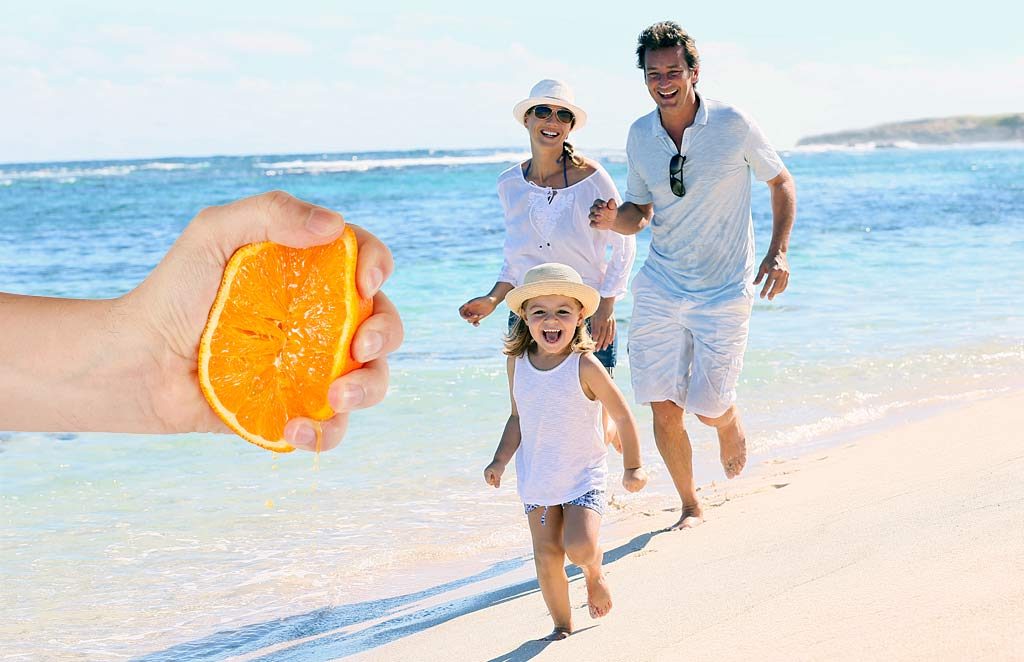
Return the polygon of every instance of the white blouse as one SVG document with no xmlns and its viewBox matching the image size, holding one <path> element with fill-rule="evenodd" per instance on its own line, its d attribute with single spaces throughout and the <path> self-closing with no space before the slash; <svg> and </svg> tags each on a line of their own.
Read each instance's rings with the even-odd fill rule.
<svg viewBox="0 0 1024 662">
<path fill-rule="evenodd" d="M 628 278 L 636 255 L 635 237 L 622 235 L 610 230 L 597 230 L 589 226 L 589 211 L 595 199 L 615 199 L 620 206 L 622 202 L 610 175 L 597 163 L 596 172 L 569 187 L 557 189 L 537 185 L 525 179 L 520 163 L 501 173 L 496 188 L 505 213 L 504 263 L 497 280 L 519 286 L 526 271 L 539 264 L 550 262 L 566 264 L 579 272 L 584 283 L 598 290 L 600 296 L 620 299 L 626 294 Z"/>
</svg>

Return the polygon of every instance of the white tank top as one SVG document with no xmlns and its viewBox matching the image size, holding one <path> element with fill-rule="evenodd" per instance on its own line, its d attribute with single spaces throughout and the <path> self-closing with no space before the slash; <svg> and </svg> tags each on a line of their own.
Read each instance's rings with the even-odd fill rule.
<svg viewBox="0 0 1024 662">
<path fill-rule="evenodd" d="M 607 471 L 606 452 L 600 403 L 586 398 L 580 380 L 580 354 L 574 352 L 553 369 L 542 371 L 534 367 L 525 354 L 516 359 L 512 393 L 518 410 L 522 441 L 516 455 L 518 493 L 524 503 L 546 506 L 566 503 L 594 489 L 605 490 Z"/>
</svg>

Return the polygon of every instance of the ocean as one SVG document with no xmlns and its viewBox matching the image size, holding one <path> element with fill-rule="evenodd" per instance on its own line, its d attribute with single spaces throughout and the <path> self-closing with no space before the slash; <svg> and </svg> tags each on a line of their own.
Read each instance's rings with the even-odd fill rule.
<svg viewBox="0 0 1024 662">
<path fill-rule="evenodd" d="M 0 290 L 26 294 L 96 298 L 119 296 L 141 282 L 200 208 L 276 188 L 340 211 L 384 240 L 395 254 L 396 272 L 384 287 L 403 314 L 407 341 L 391 358 L 391 388 L 384 404 L 355 414 L 343 446 L 318 458 L 306 453 L 277 456 L 228 435 L 157 435 L 0 433 L 0 517 L 3 523 L 0 640 L 6 659 L 219 659 L 274 649 L 259 659 L 329 659 L 366 649 L 438 617 L 431 609 L 395 617 L 398 610 L 453 589 L 472 596 L 474 583 L 530 570 L 529 537 L 510 473 L 499 491 L 481 479 L 509 411 L 501 341 L 506 318 L 501 309 L 476 329 L 458 318 L 458 305 L 490 288 L 500 267 L 503 221 L 494 186 L 498 173 L 526 154 L 517 148 L 485 150 L 276 155 L 0 165 Z M 1024 147 L 977 147 L 792 151 L 782 154 L 798 185 L 799 209 L 790 249 L 791 285 L 779 299 L 756 302 L 739 396 L 752 451 L 748 467 L 841 444 L 864 430 L 1022 386 L 1024 374 Z M 627 495 L 617 484 L 620 467 L 612 454 L 610 487 L 621 514 L 645 500 L 675 494 L 654 445 L 649 412 L 635 406 L 651 482 L 645 494 Z M 698 484 L 723 481 L 714 434 L 689 416 Z M 767 187 L 754 182 L 753 214 L 760 258 L 771 233 Z M 632 400 L 625 348 L 631 304 L 629 296 L 617 306 L 622 348 L 616 382 Z M 622 189 L 627 172 L 623 153 L 593 151 Z M 636 271 L 646 255 L 649 237 L 641 234 Z M 663 512 L 652 528 L 670 524 L 676 516 Z"/>
</svg>

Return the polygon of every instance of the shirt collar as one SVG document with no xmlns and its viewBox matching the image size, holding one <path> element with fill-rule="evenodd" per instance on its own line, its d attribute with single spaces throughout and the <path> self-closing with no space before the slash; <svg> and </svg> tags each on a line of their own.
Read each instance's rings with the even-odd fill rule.
<svg viewBox="0 0 1024 662">
<path fill-rule="evenodd" d="M 708 122 L 708 112 L 707 103 L 699 92 L 694 90 L 699 103 L 692 127 L 693 126 L 705 126 Z M 651 116 L 652 117 L 651 128 L 652 134 L 657 135 L 664 132 L 660 119 L 660 110 L 656 107 Z"/>
</svg>

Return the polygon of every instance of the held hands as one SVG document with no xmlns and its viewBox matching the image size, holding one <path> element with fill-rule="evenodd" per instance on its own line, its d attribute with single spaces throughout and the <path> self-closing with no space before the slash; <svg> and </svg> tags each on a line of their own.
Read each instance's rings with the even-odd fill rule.
<svg viewBox="0 0 1024 662">
<path fill-rule="evenodd" d="M 648 481 L 648 477 L 647 473 L 643 467 L 631 469 L 625 469 L 623 473 L 622 484 L 627 491 L 632 493 L 637 492 L 644 488 Z"/>
<path fill-rule="evenodd" d="M 618 207 L 616 202 L 613 198 L 607 201 L 600 199 L 596 199 L 592 205 L 589 215 L 590 222 L 590 226 L 596 229 L 603 230 L 612 230 L 618 214 Z"/>
<path fill-rule="evenodd" d="M 615 338 L 616 332 L 616 321 L 614 315 L 614 297 L 608 297 L 606 298 L 601 298 L 598 308 L 590 319 L 591 323 L 591 334 L 596 344 L 596 350 L 603 350 L 612 344 Z"/>
<path fill-rule="evenodd" d="M 496 297 L 488 295 L 473 298 L 461 306 L 459 310 L 460 316 L 468 322 L 475 326 L 479 326 L 480 322 L 495 310 L 499 302 Z"/>
<path fill-rule="evenodd" d="M 486 483 L 496 488 L 500 487 L 501 477 L 503 475 L 505 468 L 505 464 L 495 460 L 490 463 L 484 470 L 484 478 Z"/>
<path fill-rule="evenodd" d="M 774 251 L 770 250 L 761 263 L 759 270 L 753 284 L 758 285 L 767 276 L 760 294 L 760 298 L 767 298 L 772 301 L 775 296 L 784 292 L 787 287 L 790 273 L 785 251 Z"/>
<path fill-rule="evenodd" d="M 145 389 L 158 432 L 229 431 L 209 407 L 198 386 L 196 372 L 198 343 L 228 259 L 242 245 L 267 240 L 299 249 L 324 244 L 337 238 L 347 223 L 340 214 L 276 191 L 200 211 L 148 278 L 125 297 L 126 313 L 136 318 L 145 331 L 149 357 L 140 389 Z M 390 250 L 368 231 L 352 225 L 360 248 L 356 279 L 361 295 L 374 300 L 374 314 L 361 324 L 353 339 L 352 354 L 364 366 L 337 379 L 329 388 L 328 399 L 336 415 L 318 424 L 322 431 L 321 451 L 336 447 L 344 436 L 350 411 L 371 406 L 384 399 L 389 377 L 386 355 L 400 346 L 404 331 L 396 308 L 379 289 L 394 269 Z M 317 421 L 294 417 L 285 425 L 285 440 L 294 447 L 315 450 Z"/>
</svg>

